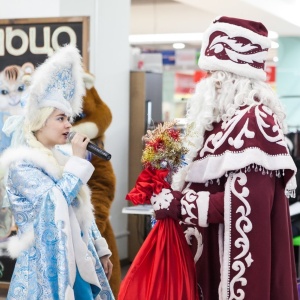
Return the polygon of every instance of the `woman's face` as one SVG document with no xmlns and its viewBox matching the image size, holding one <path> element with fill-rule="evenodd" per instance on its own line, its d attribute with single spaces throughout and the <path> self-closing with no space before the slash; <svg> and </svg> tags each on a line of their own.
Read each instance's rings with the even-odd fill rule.
<svg viewBox="0 0 300 300">
<path fill-rule="evenodd" d="M 46 147 L 51 149 L 56 145 L 61 144 L 65 144 L 67 141 L 67 136 L 72 126 L 68 116 L 66 116 L 64 112 L 56 108 L 49 117 L 46 122 L 44 126 L 35 133 L 36 138 L 40 142 Z"/>
</svg>

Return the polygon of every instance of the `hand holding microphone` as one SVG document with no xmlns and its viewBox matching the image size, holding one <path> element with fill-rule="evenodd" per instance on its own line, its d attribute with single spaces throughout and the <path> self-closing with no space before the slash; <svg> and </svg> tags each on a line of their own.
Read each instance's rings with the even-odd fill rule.
<svg viewBox="0 0 300 300">
<path fill-rule="evenodd" d="M 111 154 L 100 148 L 96 145 L 90 142 L 89 139 L 85 139 L 83 142 L 81 136 L 77 137 L 80 139 L 81 139 L 82 145 L 83 146 L 87 145 L 85 149 L 97 156 L 105 160 L 110 160 L 111 158 Z M 69 132 L 68 137 L 68 141 L 71 142 L 75 136 L 76 134 L 76 132 Z"/>
</svg>

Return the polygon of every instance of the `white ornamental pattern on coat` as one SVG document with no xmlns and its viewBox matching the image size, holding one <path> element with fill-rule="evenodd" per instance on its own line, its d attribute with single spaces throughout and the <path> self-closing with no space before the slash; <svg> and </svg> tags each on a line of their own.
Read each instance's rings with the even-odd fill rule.
<svg viewBox="0 0 300 300">
<path fill-rule="evenodd" d="M 266 124 L 263 119 L 267 117 L 267 114 L 272 115 L 273 113 L 268 107 L 264 106 L 262 107 L 264 111 L 259 110 L 257 106 L 255 109 L 255 113 L 257 121 L 258 126 L 261 132 L 264 136 L 269 142 L 274 142 L 282 146 L 286 147 L 286 144 L 284 140 L 285 140 L 283 132 L 279 124 L 278 119 L 276 115 L 273 115 L 274 120 L 276 125 L 275 124 L 271 130 L 273 132 L 278 134 L 275 136 L 270 136 L 266 133 L 265 129 L 269 129 L 270 125 Z"/>
<path fill-rule="evenodd" d="M 167 189 L 163 188 L 161 192 L 158 194 L 153 194 L 150 200 L 154 210 L 167 209 L 169 208 L 171 202 L 174 198 L 174 196 L 172 194 L 170 189 Z"/>
<path fill-rule="evenodd" d="M 202 157 L 207 153 L 213 153 L 220 147 L 228 140 L 228 143 L 236 149 L 240 149 L 244 144 L 245 138 L 250 139 L 255 138 L 255 132 L 248 129 L 249 118 L 247 118 L 243 126 L 241 126 L 242 129 L 236 137 L 228 137 L 236 127 L 236 126 L 241 120 L 245 114 L 249 112 L 249 107 L 246 108 L 236 111 L 235 115 L 228 121 L 222 123 L 222 130 L 215 134 L 211 134 L 206 140 L 200 153 L 200 157 Z M 255 111 L 256 120 L 260 131 L 266 139 L 270 142 L 274 142 L 280 145 L 285 147 L 284 136 L 281 128 L 276 117 L 268 107 L 264 106 L 256 106 Z M 276 125 L 272 128 L 267 124 L 265 123 L 264 119 L 266 119 L 268 115 L 273 117 Z M 267 133 L 266 129 L 272 132 L 272 137 Z M 211 141 L 212 147 L 208 145 Z M 260 107 L 263 109 L 261 111 Z"/>
<path fill-rule="evenodd" d="M 196 227 L 189 227 L 184 232 L 186 240 L 189 245 L 192 245 L 191 240 L 192 240 L 192 236 L 194 236 L 197 242 L 197 249 L 196 253 L 194 257 L 194 261 L 195 263 L 198 261 L 202 254 L 203 250 L 203 239 L 202 235 Z"/>
<path fill-rule="evenodd" d="M 195 204 L 197 199 L 198 199 L 199 195 L 193 190 L 186 188 L 183 192 L 184 194 L 180 202 L 181 202 L 181 213 L 183 221 L 186 224 L 193 224 L 193 225 L 198 223 L 196 215 L 192 213 L 192 209 L 194 209 L 196 208 Z M 192 219 L 196 220 L 194 221 L 196 222 L 192 222 Z"/>
<path fill-rule="evenodd" d="M 229 300 L 234 299 L 244 299 L 245 294 L 241 287 L 246 285 L 247 281 L 244 275 L 247 267 L 250 267 L 253 261 L 250 250 L 250 244 L 249 239 L 247 235 L 252 229 L 252 223 L 249 217 L 251 212 L 251 208 L 247 198 L 249 195 L 249 190 L 246 186 L 247 181 L 247 177 L 245 173 L 240 172 L 233 175 L 230 187 L 230 191 L 237 199 L 241 201 L 241 205 L 237 209 L 236 211 L 232 211 L 232 214 L 240 215 L 236 218 L 235 228 L 240 235 L 240 237 L 235 240 L 233 244 L 237 249 L 241 249 L 240 253 L 234 257 L 231 267 L 234 271 L 238 272 L 232 279 L 229 284 L 230 294 Z M 239 288 L 235 288 L 235 284 L 239 282 Z M 235 187 L 236 185 L 242 188 L 237 190 Z M 238 190 L 242 190 L 239 193 Z"/>
<path fill-rule="evenodd" d="M 197 208 L 195 204 L 197 199 L 199 198 L 199 194 L 197 193 L 193 190 L 189 189 L 190 183 L 189 183 L 187 187 L 183 190 L 184 195 L 181 200 L 181 213 L 183 221 L 185 224 L 189 224 L 194 225 L 198 223 L 197 217 L 196 215 L 192 213 L 192 208 L 193 209 Z M 193 235 L 194 236 L 197 242 L 197 250 L 194 256 L 194 259 L 195 263 L 198 261 L 202 254 L 203 250 L 203 239 L 202 235 L 197 228 L 198 227 L 190 227 L 184 232 L 186 240 L 189 245 L 191 245 L 191 240 Z M 194 223 L 191 221 L 194 220 Z"/>
</svg>

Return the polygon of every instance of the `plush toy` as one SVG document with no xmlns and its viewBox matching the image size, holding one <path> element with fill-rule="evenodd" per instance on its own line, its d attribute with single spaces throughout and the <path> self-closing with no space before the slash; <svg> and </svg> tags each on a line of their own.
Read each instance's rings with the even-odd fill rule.
<svg viewBox="0 0 300 300">
<path fill-rule="evenodd" d="M 95 170 L 91 178 L 88 183 L 92 193 L 92 202 L 94 206 L 96 221 L 98 227 L 101 233 L 106 240 L 112 253 L 111 260 L 113 264 L 113 272 L 110 280 L 110 284 L 115 297 L 117 299 L 121 278 L 121 271 L 120 264 L 116 242 L 113 230 L 109 219 L 110 215 L 110 208 L 114 198 L 115 188 L 115 177 L 111 162 L 102 159 L 94 155 L 93 155 L 90 162 L 95 166 Z M 85 134 L 90 138 L 92 142 L 96 143 L 100 148 L 104 148 L 104 134 L 112 120 L 112 115 L 110 109 L 102 100 L 98 94 L 94 86 L 94 76 L 88 73 L 85 73 L 84 78 L 86 89 L 86 94 L 83 103 L 83 112 L 81 116 L 74 121 L 73 128 L 72 130 Z"/>
<path fill-rule="evenodd" d="M 10 65 L 0 72 L 0 129 L 2 129 L 4 123 L 7 118 L 12 115 L 19 115 L 23 114 L 23 109 L 24 103 L 22 103 L 25 94 L 27 89 L 30 84 L 31 78 L 34 71 L 34 67 L 32 63 L 26 61 L 22 66 L 14 65 Z M 8 137 L 0 130 L 0 154 L 10 145 L 10 138 Z"/>
<path fill-rule="evenodd" d="M 30 84 L 32 75 L 34 71 L 34 64 L 27 62 L 21 66 L 17 65 L 10 65 L 0 71 L 0 154 L 11 145 L 11 138 L 2 131 L 3 126 L 8 117 L 16 115 L 22 115 L 24 110 L 23 108 L 27 90 Z M 16 227 L 13 221 L 12 213 L 10 208 L 6 207 L 5 198 L 6 189 L 3 177 L 5 170 L 0 167 L 0 281 L 9 282 L 11 279 L 15 264 L 15 260 L 11 259 L 8 255 L 7 250 L 7 238 L 11 235 L 15 234 L 16 230 Z"/>
<path fill-rule="evenodd" d="M 31 78 L 34 71 L 34 64 L 27 62 L 21 66 L 15 65 L 10 65 L 8 66 L 0 72 L 0 154 L 11 145 L 11 138 L 2 131 L 3 126 L 8 117 L 15 115 L 23 115 L 24 96 L 30 84 Z M 6 239 L 15 228 L 13 222 L 11 210 L 7 207 L 3 207 L 3 203 L 5 192 L 5 187 L 3 179 L 4 170 L 0 168 L 0 249 L 4 249 L 6 246 Z M 0 255 L 4 252 L 0 251 Z"/>
</svg>

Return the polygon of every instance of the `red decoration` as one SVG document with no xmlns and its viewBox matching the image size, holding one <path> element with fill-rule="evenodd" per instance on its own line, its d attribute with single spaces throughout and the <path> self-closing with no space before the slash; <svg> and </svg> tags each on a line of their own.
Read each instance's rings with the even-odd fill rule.
<svg viewBox="0 0 300 300">
<path fill-rule="evenodd" d="M 276 80 L 276 67 L 274 66 L 267 66 L 266 69 L 267 79 L 265 80 L 269 83 L 275 82 Z"/>
<path fill-rule="evenodd" d="M 172 299 L 185 300 L 189 299 L 198 300 L 195 266 L 192 254 L 179 223 L 171 218 L 166 218 L 157 222 L 144 242 L 121 284 L 120 291 L 118 297 L 119 300 L 138 299 L 148 300 L 161 299 Z M 142 163 L 145 168 L 140 174 L 133 189 L 126 195 L 126 199 L 131 201 L 134 205 L 141 204 L 151 204 L 150 200 L 153 194 L 159 194 L 163 188 L 171 189 L 170 184 L 165 180 L 170 172 L 174 172 L 183 162 L 183 156 L 187 150 L 182 146 L 180 138 L 180 132 L 172 128 L 175 122 L 165 123 L 164 125 L 160 125 L 153 131 L 148 131 L 144 139 L 146 141 L 145 148 L 143 152 Z M 167 166 L 163 169 L 162 162 L 166 162 Z"/>
<path fill-rule="evenodd" d="M 180 132 L 179 131 L 174 129 L 170 129 L 168 132 L 169 132 L 169 134 L 175 141 L 179 141 L 180 136 Z"/>
<path fill-rule="evenodd" d="M 194 77 L 193 79 L 195 83 L 199 82 L 199 81 L 207 76 L 207 72 L 199 70 L 200 71 L 195 71 L 194 73 Z"/>
<path fill-rule="evenodd" d="M 193 79 L 193 75 L 192 74 L 188 74 L 176 73 L 175 76 L 175 92 L 181 94 L 186 94 L 193 93 L 195 87 L 195 83 Z"/>
<path fill-rule="evenodd" d="M 197 288 L 195 268 L 194 260 L 179 223 L 170 218 L 157 221 L 157 222 L 150 232 L 139 251 L 121 284 L 118 300 L 138 299 L 149 300 L 160 299 L 195 300 L 199 299 Z"/>
<path fill-rule="evenodd" d="M 170 188 L 170 184 L 165 180 L 169 172 L 167 169 L 161 169 L 159 170 L 151 168 L 147 168 L 142 171 L 137 179 L 135 186 L 126 196 L 126 200 L 130 200 L 134 205 L 143 204 L 150 204 L 150 199 L 153 193 L 159 194 L 163 188 Z"/>
</svg>

